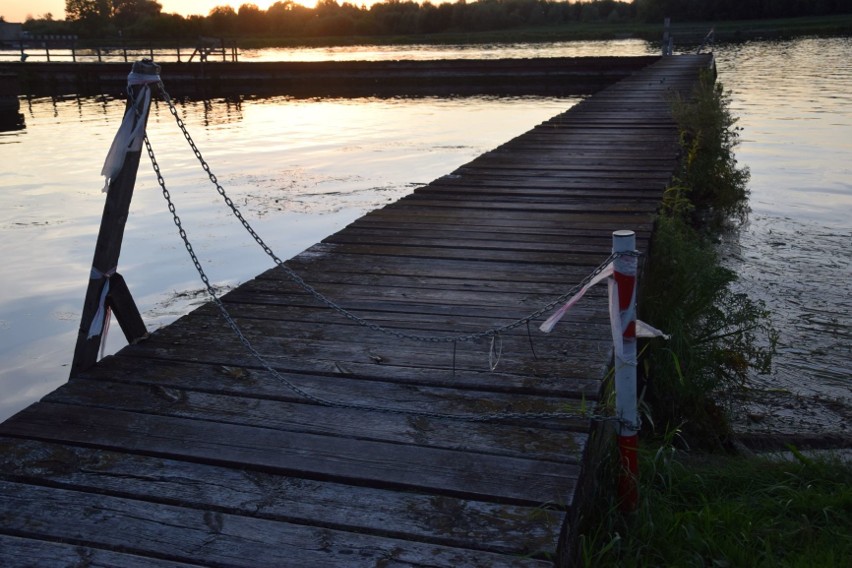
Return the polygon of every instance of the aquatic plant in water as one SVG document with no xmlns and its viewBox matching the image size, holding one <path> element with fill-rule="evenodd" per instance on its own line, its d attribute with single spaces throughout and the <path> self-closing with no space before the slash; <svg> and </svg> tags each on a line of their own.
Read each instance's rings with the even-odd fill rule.
<svg viewBox="0 0 852 568">
<path fill-rule="evenodd" d="M 703 75 L 690 98 L 677 97 L 672 100 L 673 114 L 679 125 L 682 154 L 681 168 L 667 191 L 651 245 L 651 260 L 644 273 L 640 306 L 641 317 L 673 336 L 668 342 L 653 345 L 643 363 L 647 384 L 647 394 L 653 421 L 664 430 L 681 427 L 685 439 L 694 445 L 707 448 L 720 448 L 726 445 L 730 432 L 727 415 L 720 402 L 721 394 L 743 386 L 751 372 L 769 372 L 777 337 L 764 304 L 730 288 L 737 274 L 721 266 L 714 243 L 726 225 L 745 222 L 748 212 L 748 170 L 737 165 L 733 150 L 738 142 L 739 134 L 729 108 L 730 97 L 709 72 Z"/>
</svg>

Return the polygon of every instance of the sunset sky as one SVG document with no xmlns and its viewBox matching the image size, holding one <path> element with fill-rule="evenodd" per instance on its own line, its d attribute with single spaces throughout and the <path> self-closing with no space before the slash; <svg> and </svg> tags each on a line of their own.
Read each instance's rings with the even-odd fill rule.
<svg viewBox="0 0 852 568">
<path fill-rule="evenodd" d="M 0 14 L 9 22 L 23 22 L 28 15 L 38 18 L 47 13 L 51 13 L 55 19 L 64 19 L 65 11 L 65 0 L 0 0 Z M 229 4 L 236 9 L 247 1 L 211 0 L 158 0 L 166 13 L 178 13 L 185 16 L 192 14 L 207 15 L 211 9 L 216 6 Z M 277 0 L 255 0 L 250 2 L 265 10 Z M 299 3 L 310 6 L 315 5 L 315 0 L 298 0 Z M 351 2 L 359 5 L 363 3 L 371 4 L 371 2 L 363 2 L 359 0 Z"/>
</svg>

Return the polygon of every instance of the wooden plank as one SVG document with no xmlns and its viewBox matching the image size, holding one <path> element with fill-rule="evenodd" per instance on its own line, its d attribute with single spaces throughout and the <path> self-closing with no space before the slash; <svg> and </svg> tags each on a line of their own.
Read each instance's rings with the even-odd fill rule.
<svg viewBox="0 0 852 568">
<path fill-rule="evenodd" d="M 217 509 L 241 515 L 308 525 L 317 525 L 360 533 L 485 551 L 527 555 L 555 549 L 565 513 L 554 509 L 532 508 L 460 499 L 414 492 L 401 492 L 275 475 L 263 471 L 231 468 L 27 440 L 0 438 L 0 471 L 8 480 L 31 480 L 63 488 L 110 495 L 204 510 L 215 504 Z"/>
<path fill-rule="evenodd" d="M 316 372 L 323 369 L 347 368 L 352 364 L 396 367 L 397 373 L 404 373 L 411 368 L 422 368 L 442 371 L 449 374 L 472 371 L 485 372 L 492 368 L 490 342 L 482 341 L 475 345 L 460 344 L 454 349 L 452 343 L 433 346 L 420 343 L 403 347 L 389 343 L 388 337 L 380 337 L 359 346 L 345 341 L 322 340 L 292 341 L 285 337 L 271 338 L 252 336 L 251 341 L 256 351 L 273 367 L 296 372 Z M 226 330 L 207 329 L 199 332 L 181 332 L 178 336 L 155 334 L 141 346 L 130 346 L 125 353 L 130 356 L 166 359 L 230 366 L 258 366 L 258 362 L 236 343 L 235 337 Z M 586 354 L 576 350 L 570 345 L 551 350 L 535 359 L 527 343 L 519 340 L 516 344 L 524 346 L 524 351 L 509 352 L 505 346 L 497 367 L 502 373 L 519 375 L 574 376 L 603 376 L 612 347 L 601 342 L 598 350 Z M 577 354 L 565 361 L 567 353 Z"/>
<path fill-rule="evenodd" d="M 579 469 L 577 465 L 422 447 L 299 433 L 284 436 L 279 432 L 263 428 L 166 417 L 88 407 L 83 412 L 76 406 L 43 402 L 36 408 L 25 409 L 0 426 L 0 434 L 103 448 L 218 465 L 255 468 L 287 475 L 383 488 L 421 489 L 443 495 L 535 507 L 548 502 L 566 508 L 570 506 Z"/>
<path fill-rule="evenodd" d="M 582 251 L 560 252 L 525 250 L 521 251 L 431 247 L 423 246 L 405 246 L 393 243 L 363 245 L 355 243 L 335 243 L 340 253 L 379 256 L 395 256 L 422 260 L 439 259 L 443 260 L 453 259 L 476 263 L 485 261 L 508 262 L 521 264 L 548 265 L 559 265 L 584 264 L 593 266 L 603 260 L 599 253 L 586 253 Z"/>
<path fill-rule="evenodd" d="M 75 543 L 59 542 L 44 539 L 41 535 L 30 538 L 0 534 L 0 546 L 4 568 L 28 568 L 73 567 L 100 568 L 115 568 L 116 566 L 140 568 L 187 568 L 199 565 L 195 563 L 174 562 L 160 558 L 146 557 L 93 547 L 89 544 L 84 545 Z"/>
<path fill-rule="evenodd" d="M 399 257 L 382 257 L 381 264 L 375 265 L 364 261 L 363 255 L 347 252 L 337 245 L 330 243 L 321 243 L 311 247 L 294 259 L 289 260 L 286 264 L 298 273 L 316 275 L 328 271 L 335 272 L 339 262 L 364 274 L 370 273 L 421 276 L 432 274 L 439 277 L 460 279 L 477 277 L 495 280 L 517 282 L 550 282 L 570 285 L 579 281 L 588 274 L 589 268 L 600 265 L 609 253 L 608 249 L 606 256 L 588 254 L 583 258 L 587 261 L 574 266 L 564 266 L 555 272 L 552 266 L 538 266 L 529 263 L 520 268 L 517 264 L 496 260 L 484 260 L 477 262 L 475 272 L 469 263 L 459 259 L 436 258 L 426 264 Z M 645 243 L 650 235 L 651 222 L 638 240 Z M 369 224 L 381 224 L 378 217 L 369 220 L 361 219 Z M 412 216 L 412 226 L 418 226 Z"/>
<path fill-rule="evenodd" d="M 561 420 L 531 419 L 521 428 L 518 420 L 509 424 L 497 422 L 464 422 L 423 416 L 362 410 L 354 407 L 378 406 L 413 411 L 425 408 L 439 412 L 462 413 L 467 405 L 453 402 L 439 405 L 432 402 L 451 394 L 440 389 L 425 387 L 403 389 L 387 383 L 366 383 L 378 390 L 383 388 L 394 392 L 384 399 L 368 398 L 370 393 L 347 389 L 344 381 L 314 377 L 314 384 L 288 376 L 311 395 L 332 398 L 352 407 L 325 407 L 304 399 L 285 388 L 279 388 L 274 398 L 251 396 L 244 390 L 237 396 L 228 383 L 234 382 L 234 374 L 215 369 L 184 365 L 184 381 L 159 381 L 153 378 L 132 384 L 76 379 L 46 397 L 47 402 L 96 407 L 131 412 L 144 408 L 148 414 L 265 428 L 287 432 L 313 433 L 322 435 L 518 457 L 576 464 L 579 460 L 578 452 L 586 441 L 585 433 L 567 432 L 561 428 L 588 429 L 587 420 L 580 418 Z M 512 394 L 516 413 L 541 404 L 535 397 Z M 504 408 L 494 393 L 470 392 L 468 398 L 484 395 L 479 407 Z M 253 382 L 256 372 L 243 370 L 238 376 L 241 383 Z M 580 401 L 565 400 L 563 408 L 580 412 Z M 402 399 L 403 390 L 411 392 L 409 400 Z M 275 382 L 264 373 L 268 383 Z M 353 397 L 343 399 L 341 392 Z"/>
<path fill-rule="evenodd" d="M 500 371 L 457 369 L 455 373 L 425 368 L 400 368 L 390 365 L 378 365 L 374 362 L 364 363 L 329 361 L 317 364 L 307 372 L 303 369 L 288 369 L 273 359 L 273 368 L 286 374 L 296 384 L 300 384 L 299 376 L 304 374 L 303 382 L 325 377 L 337 377 L 360 381 L 392 381 L 398 384 L 423 385 L 471 390 L 538 395 L 561 396 L 591 401 L 596 400 L 602 378 L 591 378 L 574 374 L 561 374 L 557 376 L 528 376 L 505 373 Z M 137 353 L 123 352 L 110 360 L 109 370 L 96 367 L 87 371 L 80 377 L 133 383 L 142 382 L 168 387 L 182 385 L 194 372 L 185 366 L 208 365 L 231 379 L 220 391 L 242 395 L 247 393 L 269 398 L 282 398 L 282 385 L 247 355 L 230 357 L 232 365 L 205 363 L 195 358 L 191 361 L 177 361 L 153 358 L 149 352 Z M 145 372 L 139 373 L 141 357 L 145 358 Z M 201 385 L 195 385 L 198 390 L 207 390 Z"/>
<path fill-rule="evenodd" d="M 390 211 L 382 209 L 369 212 L 364 216 L 382 220 L 405 221 L 418 219 L 422 222 L 440 223 L 467 227 L 473 225 L 511 227 L 516 224 L 521 227 L 530 227 L 542 224 L 546 227 L 556 227 L 568 225 L 578 228 L 593 228 L 613 231 L 615 227 L 635 227 L 639 230 L 650 230 L 653 220 L 649 218 L 649 212 L 639 213 L 593 213 L 585 214 L 577 212 L 538 212 L 525 218 L 512 212 L 490 211 L 469 207 L 451 211 L 425 211 L 420 214 L 406 210 L 396 210 Z"/>
<path fill-rule="evenodd" d="M 435 303 L 441 305 L 465 305 L 475 309 L 488 307 L 492 310 L 491 317 L 512 317 L 517 314 L 522 315 L 547 305 L 572 287 L 565 284 L 543 283 L 520 284 L 513 286 L 507 284 L 503 289 L 481 286 L 466 286 L 455 281 L 439 286 L 428 283 L 418 284 L 409 280 L 410 285 L 395 285 L 383 279 L 384 284 L 370 282 L 370 278 L 364 278 L 357 283 L 349 281 L 329 280 L 318 282 L 312 287 L 336 299 L 343 305 L 361 301 L 379 301 L 391 304 L 395 301 L 404 302 L 413 306 Z M 266 293 L 282 299 L 308 293 L 300 288 L 295 288 L 289 281 L 278 279 L 256 279 L 227 294 L 227 300 L 234 301 L 240 297 Z M 591 298 L 605 297 L 599 290 L 592 292 Z M 355 273 L 356 281 L 360 275 Z M 415 313 L 412 308 L 408 313 Z"/>
<path fill-rule="evenodd" d="M 395 539 L 245 516 L 210 508 L 199 509 L 34 485 L 0 481 L 0 486 L 8 505 L 2 522 L 7 531 L 56 541 L 78 543 L 82 538 L 90 546 L 118 549 L 137 555 L 163 559 L 169 562 L 197 563 L 199 553 L 203 550 L 204 564 L 216 566 L 294 568 L 310 565 L 343 566 L 374 566 L 386 563 L 401 566 L 439 565 L 465 567 L 542 566 L 542 561 L 486 552 Z"/>
</svg>

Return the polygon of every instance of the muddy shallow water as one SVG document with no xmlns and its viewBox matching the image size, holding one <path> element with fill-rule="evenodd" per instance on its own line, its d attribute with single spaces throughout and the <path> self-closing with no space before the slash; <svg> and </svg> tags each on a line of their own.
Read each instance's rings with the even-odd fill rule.
<svg viewBox="0 0 852 568">
<path fill-rule="evenodd" d="M 742 141 L 736 157 L 751 169 L 751 215 L 729 255 L 730 264 L 740 275 L 739 287 L 768 305 L 781 336 L 772 375 L 755 377 L 753 387 L 736 413 L 738 431 L 768 442 L 774 437 L 818 445 L 852 445 L 852 362 L 852 248 L 852 108 L 852 38 L 750 43 L 722 48 L 718 53 L 720 79 L 733 93 L 732 107 L 742 129 Z"/>
</svg>

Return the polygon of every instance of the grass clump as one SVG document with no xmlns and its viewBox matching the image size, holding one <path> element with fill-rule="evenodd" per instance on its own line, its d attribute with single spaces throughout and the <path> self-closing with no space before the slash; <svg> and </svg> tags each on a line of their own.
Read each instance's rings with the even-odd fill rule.
<svg viewBox="0 0 852 568">
<path fill-rule="evenodd" d="M 730 429 L 724 404 L 725 394 L 744 386 L 751 372 L 769 372 L 777 333 L 772 327 L 768 312 L 762 303 L 754 301 L 745 294 L 733 292 L 730 286 L 737 275 L 718 264 L 718 256 L 713 243 L 678 217 L 664 216 L 659 220 L 653 242 L 653 258 L 646 272 L 641 306 L 643 318 L 672 335 L 668 342 L 657 341 L 644 358 L 642 368 L 647 381 L 647 401 L 650 407 L 651 421 L 663 431 L 679 428 L 692 448 L 723 449 L 729 445 Z"/>
<path fill-rule="evenodd" d="M 665 194 L 661 212 L 652 241 L 650 261 L 644 273 L 639 307 L 641 318 L 671 335 L 670 341 L 653 343 L 643 363 L 651 421 L 663 431 L 679 430 L 692 447 L 720 449 L 729 445 L 730 429 L 725 409 L 720 402 L 726 393 L 743 386 L 750 374 L 769 372 L 777 336 L 763 304 L 731 289 L 737 274 L 721 266 L 715 244 L 720 230 L 746 220 L 748 212 L 748 170 L 738 166 L 733 152 L 739 138 L 736 120 L 729 111 L 730 96 L 708 71 L 701 77 L 691 97 L 675 97 L 672 103 L 673 113 L 679 126 L 682 155 L 681 166 Z"/>
<path fill-rule="evenodd" d="M 740 135 L 728 107 L 731 97 L 707 73 L 689 98 L 676 97 L 671 105 L 679 126 L 682 155 L 681 167 L 668 189 L 652 240 L 650 259 L 643 273 L 639 317 L 672 335 L 669 341 L 652 340 L 641 365 L 646 384 L 643 406 L 647 415 L 640 460 L 640 504 L 636 513 L 621 515 L 614 489 L 618 464 L 603 465 L 588 516 L 579 518 L 577 550 L 581 566 L 786 567 L 840 566 L 852 556 L 852 468 L 837 461 L 809 460 L 797 453 L 797 462 L 737 457 L 731 450 L 731 430 L 724 402 L 728 393 L 743 386 L 752 373 L 769 371 L 777 337 L 764 305 L 731 289 L 737 275 L 722 266 L 715 246 L 721 232 L 747 219 L 749 170 L 739 167 L 732 153 Z M 694 450 L 711 450 L 700 455 Z"/>
<path fill-rule="evenodd" d="M 640 490 L 642 497 L 638 511 L 631 516 L 607 515 L 593 532 L 580 537 L 581 566 L 616 567 L 678 566 L 683 567 L 823 567 L 844 566 L 852 554 L 852 467 L 836 458 L 809 459 L 800 455 L 793 461 L 720 455 L 687 456 L 666 445 L 653 452 L 645 449 L 640 457 L 642 484 Z M 610 502 L 610 510 L 615 511 L 615 502 Z"/>
<path fill-rule="evenodd" d="M 748 214 L 748 191 L 747 186 L 750 176 L 748 169 L 739 167 L 733 151 L 739 141 L 739 129 L 736 125 L 736 119 L 729 110 L 730 95 L 710 72 L 703 72 L 693 95 L 688 98 L 676 95 L 672 103 L 672 111 L 680 132 L 681 161 L 680 170 L 667 190 L 663 202 L 663 212 L 666 217 L 683 220 L 699 230 L 717 230 L 730 222 L 744 222 Z"/>
</svg>

